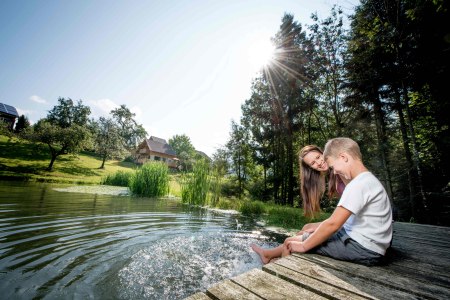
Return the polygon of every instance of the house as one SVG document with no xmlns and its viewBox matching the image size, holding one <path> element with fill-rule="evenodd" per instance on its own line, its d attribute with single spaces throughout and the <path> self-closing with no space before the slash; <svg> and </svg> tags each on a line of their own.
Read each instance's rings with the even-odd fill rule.
<svg viewBox="0 0 450 300">
<path fill-rule="evenodd" d="M 135 153 L 135 162 L 139 164 L 143 164 L 148 161 L 162 161 L 166 163 L 170 168 L 178 168 L 178 159 L 175 152 L 169 144 L 163 139 L 157 137 L 151 136 L 150 138 L 143 141 L 138 147 Z"/>
<path fill-rule="evenodd" d="M 16 118 L 20 117 L 19 116 L 17 111 L 15 107 L 11 106 L 6 104 L 0 103 L 0 120 L 6 122 L 11 131 L 13 130 L 13 128 Z"/>
</svg>

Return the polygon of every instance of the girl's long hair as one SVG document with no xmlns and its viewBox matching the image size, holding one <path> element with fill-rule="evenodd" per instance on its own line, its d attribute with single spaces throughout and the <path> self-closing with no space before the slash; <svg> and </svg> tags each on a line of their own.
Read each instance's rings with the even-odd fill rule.
<svg viewBox="0 0 450 300">
<path fill-rule="evenodd" d="M 303 158 L 312 151 L 316 151 L 322 154 L 324 153 L 317 145 L 307 145 L 299 151 L 299 167 L 300 172 L 299 176 L 300 180 L 300 188 L 304 211 L 304 215 L 307 217 L 312 218 L 316 216 L 320 213 L 320 201 L 325 191 L 325 176 L 319 171 L 312 168 L 304 162 Z M 337 176 L 330 172 L 328 197 L 331 197 L 337 194 L 336 185 Z"/>
</svg>

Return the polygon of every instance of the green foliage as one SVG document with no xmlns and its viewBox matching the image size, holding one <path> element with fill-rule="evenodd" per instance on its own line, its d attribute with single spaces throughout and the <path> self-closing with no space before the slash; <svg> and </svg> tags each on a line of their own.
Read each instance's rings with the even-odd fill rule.
<svg viewBox="0 0 450 300">
<path fill-rule="evenodd" d="M 265 219 L 268 226 L 279 226 L 285 228 L 296 228 L 301 229 L 304 224 L 311 222 L 311 221 L 303 216 L 303 212 L 302 209 L 283 206 L 272 206 L 267 210 L 267 215 Z"/>
<path fill-rule="evenodd" d="M 131 179 L 134 175 L 134 173 L 132 172 L 119 170 L 114 173 L 109 174 L 102 178 L 101 183 L 101 184 L 106 185 L 120 186 L 127 187 L 130 185 Z"/>
<path fill-rule="evenodd" d="M 51 156 L 51 160 L 47 169 L 52 170 L 54 162 L 58 156 L 70 153 L 77 153 L 90 145 L 91 142 L 89 130 L 84 126 L 74 124 L 68 127 L 62 127 L 52 124 L 44 119 L 42 119 L 34 126 L 34 130 L 31 136 L 32 140 L 36 142 L 40 142 L 45 144 L 48 146 Z"/>
<path fill-rule="evenodd" d="M 176 153 L 178 158 L 180 159 L 180 163 L 184 171 L 188 171 L 192 170 L 193 164 L 195 160 L 196 152 L 194 147 L 191 142 L 189 137 L 184 134 L 180 135 L 176 135 L 169 139 L 168 144 L 173 148 Z"/>
<path fill-rule="evenodd" d="M 183 203 L 187 203 L 193 205 L 203 205 L 207 204 L 207 197 L 210 186 L 210 177 L 209 179 L 210 168 L 209 164 L 204 160 L 200 160 L 194 163 L 193 172 L 189 173 L 184 173 L 181 184 L 181 189 L 182 199 Z"/>
<path fill-rule="evenodd" d="M 95 134 L 95 148 L 96 152 L 100 154 L 102 158 L 102 164 L 99 168 L 104 168 L 105 160 L 112 158 L 121 158 L 125 152 L 124 143 L 123 137 L 121 136 L 120 129 L 116 123 L 112 119 L 100 117 L 96 127 Z"/>
<path fill-rule="evenodd" d="M 82 151 L 77 156 L 69 155 L 62 156 L 54 166 L 51 172 L 47 171 L 49 153 L 48 152 L 48 145 L 27 140 L 14 138 L 8 139 L 6 136 L 0 135 L 0 177 L 7 178 L 36 181 L 49 182 L 91 184 L 99 184 L 106 175 L 120 170 L 130 172 L 137 166 L 133 163 L 129 163 L 111 160 L 106 163 L 108 169 L 97 169 L 101 161 L 98 156 L 92 153 Z"/>
<path fill-rule="evenodd" d="M 266 209 L 263 203 L 259 201 L 242 201 L 239 211 L 244 215 L 260 215 L 266 212 Z"/>
<path fill-rule="evenodd" d="M 120 107 L 111 111 L 111 114 L 113 118 L 117 123 L 120 129 L 120 134 L 123 139 L 125 148 L 131 150 L 135 148 L 139 143 L 147 134 L 146 130 L 139 124 L 134 120 L 135 114 L 130 111 L 125 105 L 121 105 Z"/>
<path fill-rule="evenodd" d="M 166 164 L 162 162 L 153 162 L 153 161 L 145 164 L 135 172 L 135 173 L 131 178 L 129 185 L 130 191 L 134 194 L 147 197 L 158 197 L 163 196 L 168 194 L 169 185 L 169 181 L 168 168 Z"/>
<path fill-rule="evenodd" d="M 30 127 L 30 123 L 28 119 L 25 115 L 21 115 L 18 119 L 16 124 L 15 125 L 14 131 L 16 134 L 20 134 L 26 130 Z"/>
<path fill-rule="evenodd" d="M 210 199 L 209 203 L 210 205 L 215 206 L 220 200 L 221 196 L 222 184 L 223 178 L 219 170 L 215 168 L 212 173 L 210 180 Z"/>
<path fill-rule="evenodd" d="M 54 106 L 52 110 L 50 110 L 47 116 L 47 121 L 51 124 L 62 128 L 66 128 L 70 127 L 75 124 L 79 126 L 83 126 L 87 125 L 89 118 L 90 112 L 91 112 L 89 107 L 83 105 L 81 100 L 77 101 L 79 102 L 75 106 L 73 100 L 69 98 L 65 99 L 60 97 L 58 100 L 58 105 Z"/>
</svg>

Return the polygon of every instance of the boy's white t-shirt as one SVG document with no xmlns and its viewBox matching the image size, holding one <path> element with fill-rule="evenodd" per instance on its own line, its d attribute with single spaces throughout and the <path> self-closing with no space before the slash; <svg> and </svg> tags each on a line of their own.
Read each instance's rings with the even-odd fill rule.
<svg viewBox="0 0 450 300">
<path fill-rule="evenodd" d="M 370 172 L 363 172 L 350 181 L 348 185 L 346 186 L 338 205 L 343 207 L 352 212 L 352 214 L 343 226 L 348 235 L 364 247 L 380 254 L 384 255 L 392 240 L 392 213 L 389 198 L 381 182 Z"/>
</svg>

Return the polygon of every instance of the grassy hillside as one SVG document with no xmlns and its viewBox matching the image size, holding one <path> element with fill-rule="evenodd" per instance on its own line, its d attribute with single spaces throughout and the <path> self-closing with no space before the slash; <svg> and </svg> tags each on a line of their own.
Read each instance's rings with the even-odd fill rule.
<svg viewBox="0 0 450 300">
<path fill-rule="evenodd" d="M 92 153 L 83 152 L 76 156 L 70 155 L 62 155 L 57 158 L 54 164 L 53 171 L 45 171 L 50 162 L 50 154 L 47 146 L 42 144 L 37 145 L 26 141 L 21 141 L 0 135 L 0 178 L 5 179 L 30 180 L 52 182 L 91 184 L 96 184 L 100 183 L 102 177 L 119 170 L 130 171 L 135 168 L 135 164 L 113 160 L 105 162 L 105 169 L 98 169 L 101 165 L 101 159 Z"/>
</svg>

